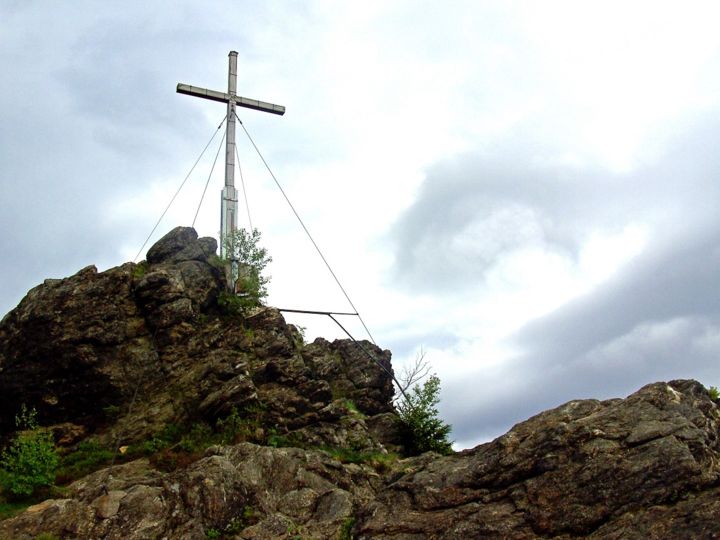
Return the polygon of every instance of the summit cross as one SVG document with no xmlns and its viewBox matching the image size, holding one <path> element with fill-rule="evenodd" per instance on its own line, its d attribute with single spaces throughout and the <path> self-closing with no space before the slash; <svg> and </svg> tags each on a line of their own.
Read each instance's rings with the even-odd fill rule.
<svg viewBox="0 0 720 540">
<path fill-rule="evenodd" d="M 225 185 L 221 195 L 220 257 L 226 256 L 224 242 L 237 228 L 237 206 L 238 198 L 234 183 L 235 157 L 235 130 L 236 120 L 235 107 L 238 106 L 279 115 L 283 115 L 286 107 L 236 95 L 237 73 L 237 52 L 232 50 L 229 54 L 228 83 L 228 93 L 193 86 L 179 83 L 176 92 L 215 101 L 227 103 L 226 137 Z"/>
</svg>

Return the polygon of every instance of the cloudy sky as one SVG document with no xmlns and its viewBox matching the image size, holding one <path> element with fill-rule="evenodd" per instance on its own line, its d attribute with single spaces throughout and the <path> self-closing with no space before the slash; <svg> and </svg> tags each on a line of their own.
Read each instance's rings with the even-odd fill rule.
<svg viewBox="0 0 720 540">
<path fill-rule="evenodd" d="M 0 4 L 0 220 L 3 263 L 0 267 L 0 312 L 11 310 L 29 289 L 48 277 L 65 277 L 92 263 L 101 270 L 132 260 L 224 115 L 223 105 L 174 93 L 177 82 L 225 90 L 228 51 L 238 50 L 238 94 L 287 106 L 285 117 L 239 109 L 240 116 L 381 346 L 392 350 L 397 371 L 422 349 L 442 381 L 441 413 L 453 426 L 457 447 L 468 447 L 502 434 L 516 422 L 571 399 L 621 397 L 650 382 L 685 377 L 720 386 L 720 181 L 720 43 L 718 2 L 467 1 L 433 2 L 401 1 L 65 2 L 6 0 Z M 241 130 L 237 145 L 252 218 L 272 256 L 270 304 L 287 308 L 346 311 L 349 307 Z M 218 134 L 150 242 L 173 227 L 191 224 L 221 138 Z M 221 167 L 214 171 L 195 226 L 201 235 L 218 235 Z M 330 321 L 299 315 L 288 319 L 307 328 L 307 336 L 344 337 Z M 353 319 L 343 322 L 359 338 L 366 335 Z"/>
</svg>

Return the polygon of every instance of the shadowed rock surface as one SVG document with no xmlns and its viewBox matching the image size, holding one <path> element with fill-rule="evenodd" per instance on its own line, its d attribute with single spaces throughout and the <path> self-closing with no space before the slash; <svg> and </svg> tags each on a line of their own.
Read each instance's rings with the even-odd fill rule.
<svg viewBox="0 0 720 540">
<path fill-rule="evenodd" d="M 362 343 L 386 368 L 381 370 L 352 340 L 306 342 L 276 309 L 261 307 L 244 316 L 228 314 L 217 303 L 228 283 L 223 268 L 212 259 L 217 245 L 188 228 L 176 228 L 148 251 L 148 263 L 130 263 L 99 273 L 91 266 L 64 280 L 49 280 L 34 289 L 0 322 L 0 435 L 7 440 L 14 428 L 13 420 L 20 403 L 36 408 L 41 425 L 52 426 L 57 442 L 69 453 L 84 439 L 125 445 L 146 441 L 169 425 L 214 424 L 234 413 L 252 421 L 253 431 L 233 444 L 212 446 L 186 462 L 167 467 L 156 457 L 129 460 L 76 479 L 64 492 L 0 523 L 0 538 L 33 539 L 44 533 L 61 538 L 207 538 L 209 534 L 246 539 L 302 538 L 415 539 L 450 538 L 720 538 L 720 411 L 703 386 L 691 380 L 649 384 L 625 399 L 573 401 L 524 421 L 494 441 L 447 457 L 430 454 L 408 458 L 386 454 L 388 449 L 403 452 L 395 428 L 390 352 Z M 366 452 L 383 460 L 345 459 Z"/>
<path fill-rule="evenodd" d="M 148 250 L 148 263 L 128 263 L 101 273 L 91 266 L 63 280 L 49 280 L 34 289 L 0 323 L 0 436 L 12 431 L 20 402 L 37 409 L 41 425 L 75 425 L 84 432 L 109 437 L 111 425 L 127 444 L 159 432 L 168 423 L 180 424 L 200 419 L 211 422 L 230 413 L 233 407 L 240 410 L 262 406 L 264 422 L 283 434 L 304 429 L 296 435 L 335 445 L 354 431 L 364 445 L 374 445 L 364 425 L 351 425 L 341 434 L 338 429 L 326 429 L 345 414 L 344 400 L 353 400 L 360 412 L 369 416 L 391 412 L 392 383 L 388 376 L 350 340 L 331 342 L 320 339 L 310 345 L 303 344 L 300 334 L 274 308 L 258 308 L 245 317 L 224 314 L 217 304 L 227 282 L 222 266 L 213 262 L 216 245 L 214 239 L 198 237 L 192 228 L 177 227 Z M 390 370 L 390 353 L 364 341 L 363 346 Z M 132 408 L 128 407 L 138 389 Z"/>
</svg>

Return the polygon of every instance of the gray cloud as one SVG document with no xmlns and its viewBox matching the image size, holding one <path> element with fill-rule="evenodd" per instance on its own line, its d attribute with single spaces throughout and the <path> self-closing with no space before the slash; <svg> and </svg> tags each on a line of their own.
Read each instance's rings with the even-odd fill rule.
<svg viewBox="0 0 720 540">
<path fill-rule="evenodd" d="M 720 158 L 711 151 L 709 143 L 719 132 L 717 122 L 702 122 L 681 137 L 667 142 L 666 153 L 661 161 L 626 174 L 613 173 L 596 167 L 564 165 L 550 159 L 559 152 L 548 145 L 531 143 L 524 135 L 509 139 L 492 150 L 458 157 L 430 168 L 415 202 L 397 221 L 390 235 L 395 254 L 395 276 L 397 285 L 411 289 L 416 287 L 447 292 L 482 283 L 484 276 L 502 256 L 524 247 L 537 247 L 575 259 L 582 244 L 593 231 L 618 232 L 632 222 L 649 223 L 662 238 L 653 240 L 656 245 L 682 237 L 716 220 L 714 203 L 720 196 L 720 189 L 712 174 L 720 164 Z"/>
<path fill-rule="evenodd" d="M 477 285 L 498 258 L 522 245 L 538 245 L 573 258 L 586 235 L 593 230 L 608 231 L 634 221 L 651 224 L 652 234 L 644 251 L 600 287 L 520 329 L 509 342 L 521 352 L 502 366 L 484 370 L 472 386 L 464 379 L 444 381 L 443 413 L 454 426 L 454 437 L 461 442 L 495 437 L 531 415 L 572 399 L 621 397 L 652 381 L 694 377 L 709 385 L 720 383 L 720 294 L 716 269 L 720 268 L 720 215 L 715 211 L 720 194 L 715 177 L 720 164 L 710 145 L 720 132 L 716 122 L 702 122 L 667 146 L 668 151 L 658 162 L 624 176 L 565 167 L 528 165 L 528 153 L 520 166 L 511 151 L 494 159 L 466 157 L 432 168 L 416 202 L 395 226 L 396 273 L 413 287 L 430 287 L 437 291 L 456 292 Z"/>
<path fill-rule="evenodd" d="M 591 294 L 576 300 L 553 313 L 530 323 L 516 334 L 512 341 L 524 351 L 498 371 L 483 374 L 476 384 L 484 390 L 479 393 L 469 392 L 463 381 L 451 381 L 447 386 L 448 407 L 444 412 L 453 424 L 455 437 L 459 440 L 495 437 L 515 424 L 540 411 L 572 399 L 622 397 L 650 382 L 683 378 L 694 378 L 708 385 L 720 383 L 720 290 L 717 285 L 717 269 L 720 265 L 720 230 L 697 239 L 689 240 L 676 250 L 649 254 L 636 260 L 630 269 Z"/>
</svg>

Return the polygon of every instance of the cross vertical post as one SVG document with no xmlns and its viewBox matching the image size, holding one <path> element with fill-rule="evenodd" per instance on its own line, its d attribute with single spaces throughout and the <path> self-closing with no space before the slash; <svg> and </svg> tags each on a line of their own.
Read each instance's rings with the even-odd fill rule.
<svg viewBox="0 0 720 540">
<path fill-rule="evenodd" d="M 226 137 L 225 184 L 221 194 L 221 223 L 219 244 L 221 257 L 226 257 L 225 241 L 237 228 L 237 191 L 234 185 L 235 155 L 235 137 L 236 117 L 235 110 L 237 106 L 274 114 L 281 115 L 285 114 L 285 107 L 283 106 L 243 97 L 236 94 L 237 76 L 237 51 L 230 51 L 229 56 L 228 81 L 228 92 L 226 93 L 179 83 L 176 92 L 184 94 L 220 102 L 227 104 Z"/>
<path fill-rule="evenodd" d="M 237 52 L 231 51 L 229 55 L 228 82 L 228 93 L 231 98 L 227 103 L 226 138 L 225 184 L 221 196 L 220 257 L 227 257 L 225 242 L 237 229 L 237 191 L 234 185 L 235 157 L 235 129 L 236 125 L 235 108 L 235 103 L 232 98 L 236 96 L 237 66 Z"/>
</svg>

